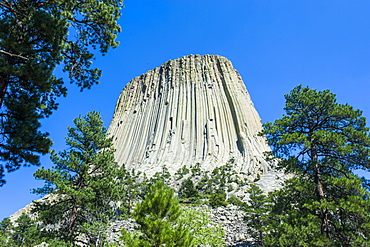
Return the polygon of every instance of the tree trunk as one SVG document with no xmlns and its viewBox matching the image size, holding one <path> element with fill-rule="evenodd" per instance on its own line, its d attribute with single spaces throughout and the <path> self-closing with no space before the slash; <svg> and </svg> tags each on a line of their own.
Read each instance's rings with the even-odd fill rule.
<svg viewBox="0 0 370 247">
<path fill-rule="evenodd" d="M 67 234 L 68 239 L 71 239 L 72 236 L 74 231 L 75 225 L 76 220 L 78 215 L 78 206 L 76 205 L 74 205 L 72 210 L 72 214 L 71 214 L 69 223 L 68 228 L 68 236 Z"/>
<path fill-rule="evenodd" d="M 5 98 L 8 87 L 10 77 L 9 73 L 0 73 L 0 109 L 1 109 L 3 105 L 4 99 Z M 15 65 L 14 59 L 8 56 L 7 55 L 6 61 L 10 67 Z"/>
<path fill-rule="evenodd" d="M 315 146 L 314 144 L 311 150 L 312 158 L 312 162 L 314 166 L 314 181 L 316 185 L 316 193 L 318 201 L 321 202 L 326 197 L 322 183 L 320 167 L 318 161 L 317 151 Z M 328 214 L 328 210 L 325 208 L 320 210 L 321 227 L 321 231 L 323 235 L 324 233 L 329 240 L 331 238 L 330 233 L 329 223 Z"/>
<path fill-rule="evenodd" d="M 7 76 L 1 73 L 0 76 L 0 109 L 1 109 L 5 96 L 7 89 L 8 84 L 7 81 L 6 76 L 7 78 Z"/>
</svg>

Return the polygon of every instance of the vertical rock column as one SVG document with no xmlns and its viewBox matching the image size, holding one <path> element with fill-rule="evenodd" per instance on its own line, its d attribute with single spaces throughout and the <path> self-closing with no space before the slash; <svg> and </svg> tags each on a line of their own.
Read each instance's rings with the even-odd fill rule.
<svg viewBox="0 0 370 247">
<path fill-rule="evenodd" d="M 125 164 L 127 168 L 143 171 L 150 176 L 166 165 L 172 174 L 184 165 L 189 166 L 199 162 L 203 170 L 212 170 L 216 167 L 226 164 L 231 158 L 235 159 L 235 170 L 255 174 L 268 169 L 268 165 L 263 156 L 263 152 L 270 150 L 266 143 L 264 138 L 257 135 L 261 128 L 261 119 L 255 109 L 242 79 L 229 60 L 223 57 L 214 55 L 192 55 L 169 61 L 161 66 L 145 73 L 129 82 L 121 93 L 117 102 L 113 118 L 108 131 L 114 136 L 114 145 L 116 149 L 116 160 L 121 164 Z"/>
</svg>

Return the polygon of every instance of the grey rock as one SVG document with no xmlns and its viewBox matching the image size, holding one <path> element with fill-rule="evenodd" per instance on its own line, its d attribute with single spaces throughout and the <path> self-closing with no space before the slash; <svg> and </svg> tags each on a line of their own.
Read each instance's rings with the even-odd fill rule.
<svg viewBox="0 0 370 247">
<path fill-rule="evenodd" d="M 231 62 L 224 57 L 215 55 L 190 55 L 164 63 L 163 65 L 135 78 L 125 86 L 119 97 L 109 129 L 109 133 L 114 137 L 114 146 L 117 150 L 115 156 L 119 164 L 125 164 L 128 169 L 133 169 L 144 172 L 149 176 L 160 171 L 165 164 L 172 175 L 184 165 L 188 166 L 200 162 L 202 170 L 211 171 L 216 167 L 224 165 L 231 159 L 235 159 L 235 171 L 249 174 L 254 177 L 269 169 L 269 163 L 264 160 L 263 152 L 270 150 L 264 137 L 257 136 L 261 129 L 261 120 L 255 108 L 248 92 L 239 74 L 233 67 Z"/>
</svg>

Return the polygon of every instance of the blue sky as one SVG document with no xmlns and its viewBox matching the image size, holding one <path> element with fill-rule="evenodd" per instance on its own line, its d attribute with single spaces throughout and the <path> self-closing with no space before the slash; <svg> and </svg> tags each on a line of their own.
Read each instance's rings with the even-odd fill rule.
<svg viewBox="0 0 370 247">
<path fill-rule="evenodd" d="M 122 32 L 119 36 L 120 46 L 112 50 L 104 57 L 98 56 L 94 64 L 104 70 L 100 84 L 82 93 L 74 86 L 70 84 L 68 97 L 59 99 L 60 107 L 51 117 L 42 121 L 44 131 L 48 131 L 54 142 L 53 148 L 59 151 L 66 148 L 64 140 L 68 126 L 73 125 L 73 119 L 92 110 L 100 111 L 107 127 L 112 117 L 116 101 L 122 88 L 133 78 L 161 65 L 168 60 L 191 54 L 215 54 L 224 56 L 230 59 L 244 80 L 263 122 L 271 122 L 283 114 L 284 96 L 295 86 L 300 84 L 321 90 L 329 89 L 336 94 L 339 103 L 347 103 L 363 111 L 363 115 L 370 120 L 370 16 L 370 0 L 335 1 L 329 0 L 203 0 L 199 1 L 177 0 L 126 0 L 121 19 Z M 34 180 L 33 174 L 37 168 L 28 167 L 6 175 L 7 184 L 0 189 L 0 219 L 8 216 L 40 196 L 30 194 L 31 189 L 43 186 L 43 182 Z M 52 165 L 46 155 L 42 160 L 42 165 L 48 168 Z"/>
</svg>

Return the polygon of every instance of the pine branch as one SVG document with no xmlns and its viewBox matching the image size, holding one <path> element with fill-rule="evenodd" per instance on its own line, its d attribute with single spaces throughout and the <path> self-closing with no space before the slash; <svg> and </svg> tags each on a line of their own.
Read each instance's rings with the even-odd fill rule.
<svg viewBox="0 0 370 247">
<path fill-rule="evenodd" d="M 14 57 L 18 57 L 26 60 L 30 60 L 29 59 L 21 55 L 15 54 L 10 53 L 3 50 L 0 50 L 0 54 L 1 53 Z"/>
</svg>

